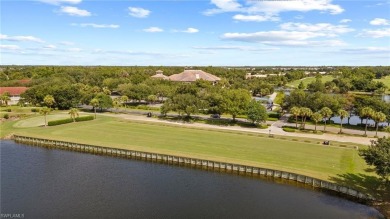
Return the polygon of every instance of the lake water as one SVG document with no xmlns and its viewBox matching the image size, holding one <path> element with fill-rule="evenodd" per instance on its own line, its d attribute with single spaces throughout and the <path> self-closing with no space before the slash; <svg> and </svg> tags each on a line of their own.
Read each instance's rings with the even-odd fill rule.
<svg viewBox="0 0 390 219">
<path fill-rule="evenodd" d="M 378 218 L 382 217 L 375 209 L 317 191 L 290 185 L 273 183 L 275 182 L 230 174 L 134 160 L 121 159 L 46 148 L 34 147 L 18 144 L 11 141 L 1 141 L 1 214 L 23 214 L 24 218 Z"/>
</svg>

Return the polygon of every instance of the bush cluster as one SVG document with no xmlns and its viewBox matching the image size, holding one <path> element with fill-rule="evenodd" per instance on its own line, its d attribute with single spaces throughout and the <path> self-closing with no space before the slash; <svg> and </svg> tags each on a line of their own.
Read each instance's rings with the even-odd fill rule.
<svg viewBox="0 0 390 219">
<path fill-rule="evenodd" d="M 80 117 L 76 117 L 75 120 L 77 122 L 85 121 L 94 120 L 94 116 L 90 115 L 87 116 Z"/>
<path fill-rule="evenodd" d="M 48 122 L 48 126 L 52 126 L 64 124 L 71 123 L 73 122 L 73 119 L 71 118 L 66 118 L 68 119 L 63 119 L 51 121 Z M 75 120 L 77 122 L 93 120 L 95 118 L 92 116 L 84 116 L 82 117 L 76 117 Z"/>
<path fill-rule="evenodd" d="M 53 126 L 58 125 L 65 124 L 73 122 L 73 119 L 71 118 L 66 118 L 68 119 L 63 119 L 51 121 L 48 122 L 48 126 Z"/>
<path fill-rule="evenodd" d="M 286 132 L 295 132 L 295 129 L 291 127 L 283 127 L 283 130 Z"/>
<path fill-rule="evenodd" d="M 270 118 L 274 118 L 279 119 L 280 118 L 280 114 L 278 113 L 272 113 L 268 114 L 269 119 Z"/>
</svg>

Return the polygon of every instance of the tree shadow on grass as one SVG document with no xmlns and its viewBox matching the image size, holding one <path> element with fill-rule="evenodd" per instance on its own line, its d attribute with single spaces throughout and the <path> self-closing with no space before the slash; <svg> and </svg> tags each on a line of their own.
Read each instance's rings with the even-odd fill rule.
<svg viewBox="0 0 390 219">
<path fill-rule="evenodd" d="M 358 174 L 347 173 L 343 174 L 338 174 L 338 175 L 334 177 L 330 177 L 330 179 L 340 185 L 342 185 L 356 189 L 359 191 L 372 195 L 375 199 L 386 201 L 390 201 L 390 183 L 385 184 L 387 183 L 381 179 L 377 177 L 363 174 Z"/>
</svg>

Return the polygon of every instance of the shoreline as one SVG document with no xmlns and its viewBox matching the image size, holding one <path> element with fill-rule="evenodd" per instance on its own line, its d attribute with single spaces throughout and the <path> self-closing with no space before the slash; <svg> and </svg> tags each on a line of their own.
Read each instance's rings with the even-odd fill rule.
<svg viewBox="0 0 390 219">
<path fill-rule="evenodd" d="M 142 160 L 148 162 L 156 162 L 164 164 L 173 164 L 181 166 L 185 166 L 195 167 L 207 170 L 224 172 L 232 174 L 236 173 L 237 174 L 247 176 L 271 177 L 274 180 L 287 180 L 287 184 L 292 182 L 301 185 L 320 190 L 320 192 L 330 193 L 339 197 L 355 202 L 370 206 L 378 210 L 385 218 L 389 218 L 390 203 L 382 200 L 375 200 L 370 195 L 364 194 L 356 190 L 327 181 L 314 178 L 294 173 L 277 170 L 231 163 L 224 163 L 217 161 L 205 160 L 196 158 L 182 157 L 173 155 L 159 154 L 151 152 L 145 152 L 130 150 L 107 147 L 81 144 L 70 142 L 59 141 L 48 139 L 44 139 L 22 136 L 12 135 L 14 136 L 8 136 L 7 140 L 12 140 L 18 143 L 42 147 L 56 148 L 63 150 L 69 150 L 83 153 L 87 153 L 105 156 L 112 156 L 120 158 Z M 166 156 L 166 158 L 160 157 L 157 156 Z"/>
</svg>

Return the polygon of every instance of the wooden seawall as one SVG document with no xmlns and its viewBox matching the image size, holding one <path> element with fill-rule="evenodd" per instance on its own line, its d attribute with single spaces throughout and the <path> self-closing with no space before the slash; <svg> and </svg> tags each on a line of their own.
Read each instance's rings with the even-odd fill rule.
<svg viewBox="0 0 390 219">
<path fill-rule="evenodd" d="M 177 156 L 155 153 L 146 152 L 98 146 L 46 139 L 29 137 L 17 135 L 13 135 L 13 139 L 17 142 L 30 145 L 39 146 L 50 147 L 87 153 L 105 155 L 139 159 L 139 158 L 150 161 L 158 161 L 164 163 L 183 164 L 210 169 L 216 171 L 222 171 L 249 174 L 255 176 L 261 176 L 277 178 L 293 181 L 317 188 L 329 190 L 337 193 L 337 194 L 352 198 L 358 199 L 360 201 L 368 201 L 374 199 L 370 196 L 354 189 L 338 185 L 334 183 L 294 173 L 258 167 L 222 162 L 186 157 Z"/>
</svg>

